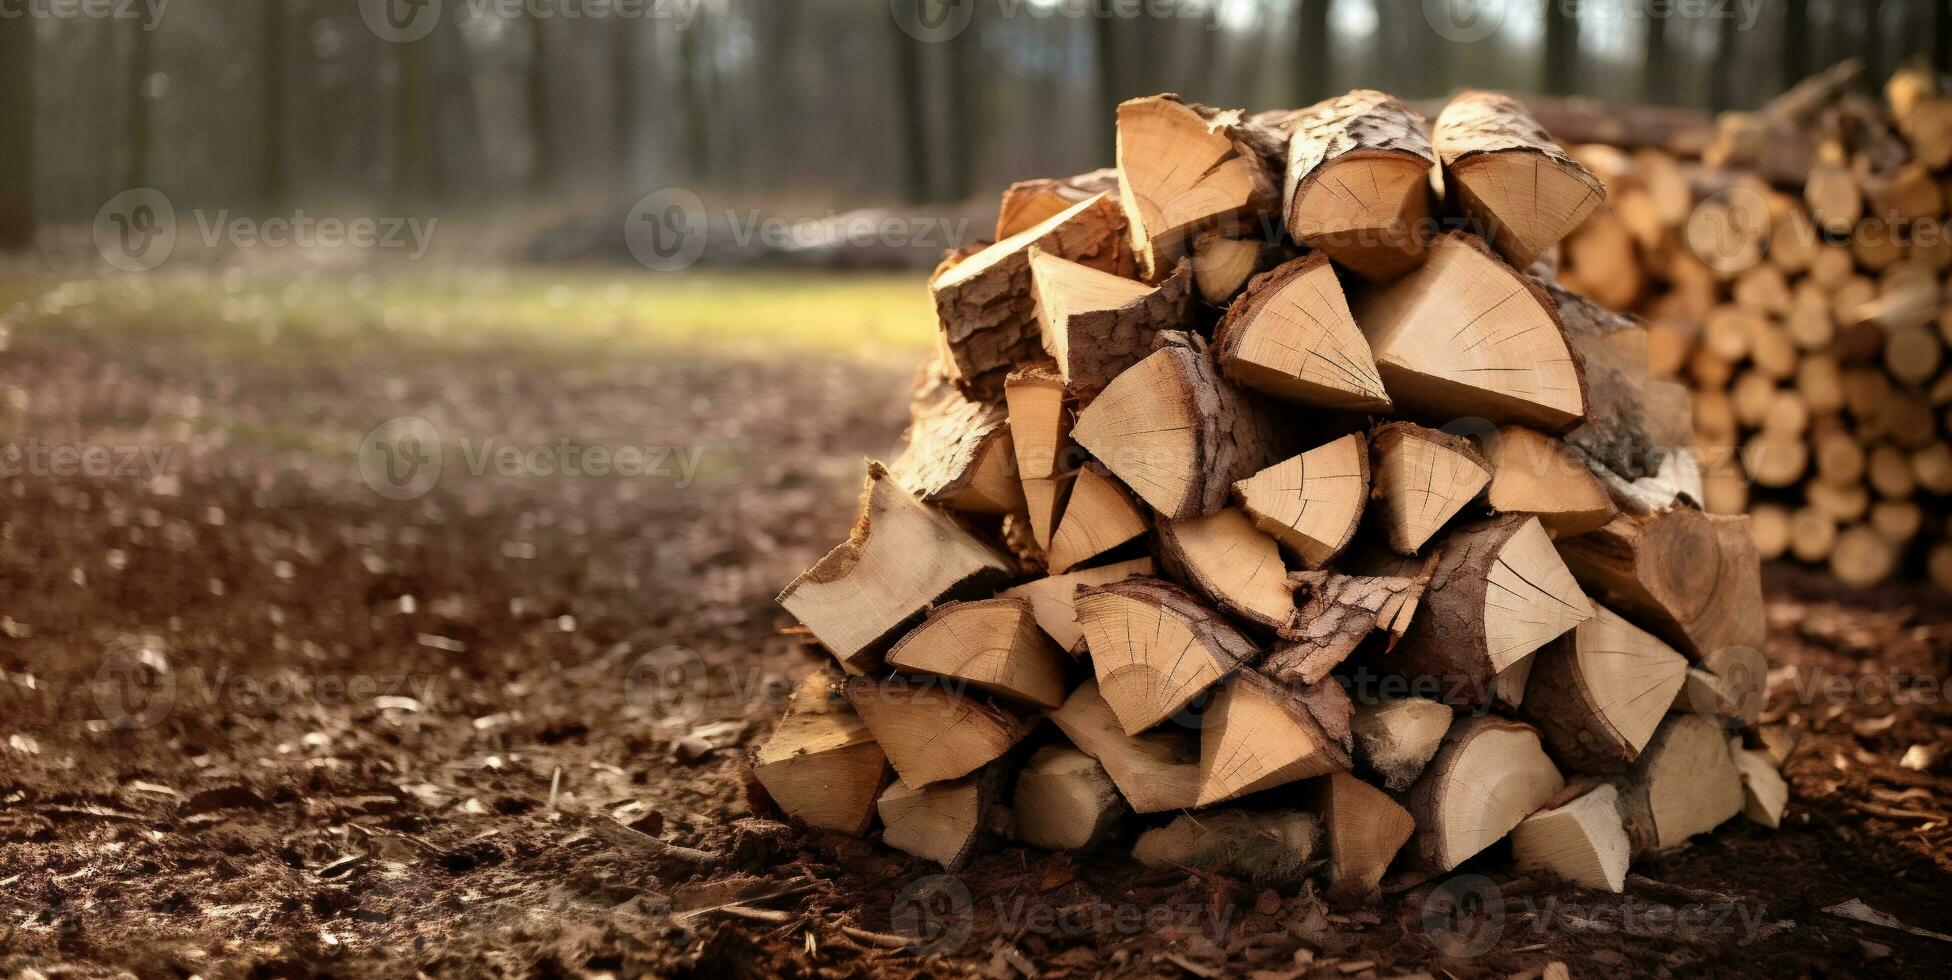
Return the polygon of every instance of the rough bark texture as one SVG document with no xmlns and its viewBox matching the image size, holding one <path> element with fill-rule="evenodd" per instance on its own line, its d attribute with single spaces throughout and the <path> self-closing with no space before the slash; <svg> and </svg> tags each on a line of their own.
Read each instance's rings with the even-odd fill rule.
<svg viewBox="0 0 1952 980">
<path fill-rule="evenodd" d="M 1295 618 L 1295 625 L 1279 634 L 1286 643 L 1272 651 L 1265 668 L 1270 674 L 1287 681 L 1313 685 L 1325 677 L 1375 631 L 1382 630 L 1391 636 L 1385 649 L 1392 651 L 1414 620 L 1418 604 L 1439 563 L 1441 552 L 1432 552 L 1416 576 L 1365 576 L 1323 571 L 1293 573 L 1290 582 L 1311 590 L 1311 597 Z"/>
<path fill-rule="evenodd" d="M 1283 200 L 1284 213 L 1291 215 L 1295 200 L 1326 166 L 1353 154 L 1396 154 L 1414 158 L 1429 166 L 1436 162 L 1431 143 L 1426 133 L 1426 120 L 1404 102 L 1388 94 L 1372 90 L 1355 90 L 1299 111 L 1293 119 Z"/>
<path fill-rule="evenodd" d="M 1444 170 L 1446 194 L 1458 198 L 1467 214 L 1479 222 L 1509 260 L 1522 267 L 1563 239 L 1604 201 L 1607 193 L 1599 180 L 1570 158 L 1516 99 L 1492 92 L 1467 92 L 1455 97 L 1439 116 L 1434 129 L 1433 144 Z M 1477 166 L 1526 167 L 1520 157 L 1531 157 L 1531 195 L 1520 195 L 1507 203 L 1529 202 L 1531 206 L 1503 215 L 1472 192 L 1466 174 Z M 1578 198 L 1556 198 L 1554 185 L 1541 195 L 1540 172 L 1543 168 L 1548 182 L 1563 180 L 1580 189 Z M 1512 186 L 1498 178 L 1490 178 L 1495 189 Z"/>
<path fill-rule="evenodd" d="M 1062 179 L 1047 178 L 1019 181 L 1008 187 L 1002 197 L 995 234 L 996 240 L 1003 240 L 1030 228 L 1097 194 L 1115 195 L 1117 191 L 1117 171 L 1113 168 L 1103 168 Z"/>
<path fill-rule="evenodd" d="M 1159 334 L 1186 328 L 1193 284 L 1191 261 L 1184 260 L 1150 293 L 1118 309 L 1080 312 L 1069 315 L 1061 356 L 1056 339 L 1046 335 L 1042 341 L 1045 351 L 1059 359 L 1059 367 L 1070 393 L 1081 407 L 1089 402 L 1120 373 L 1152 353 L 1159 345 Z"/>
<path fill-rule="evenodd" d="M 919 371 L 902 453 L 888 470 L 904 488 L 931 503 L 944 503 L 968 488 L 985 453 L 1001 448 L 996 444 L 1008 435 L 1006 412 L 1000 402 L 978 402 L 963 395 L 933 362 Z"/>
<path fill-rule="evenodd" d="M 1442 678 L 1444 690 L 1436 692 L 1436 700 L 1481 703 L 1490 698 L 1497 669 L 1486 650 L 1485 598 L 1489 583 L 1489 572 L 1504 546 L 1530 516 L 1507 515 L 1458 529 L 1443 540 L 1442 549 L 1414 618 L 1394 652 L 1396 669 L 1405 674 Z"/>
<path fill-rule="evenodd" d="M 1651 380 L 1643 355 L 1636 359 L 1629 353 L 1637 348 L 1633 334 L 1644 330 L 1634 319 L 1605 309 L 1576 294 L 1548 284 L 1549 296 L 1557 304 L 1569 344 L 1581 363 L 1587 388 L 1587 420 L 1566 435 L 1566 441 L 1581 451 L 1613 496 L 1656 500 L 1682 492 L 1700 500 L 1699 469 L 1694 457 L 1690 401 L 1685 391 L 1669 383 Z M 1640 487 L 1639 495 L 1625 488 Z"/>
</svg>

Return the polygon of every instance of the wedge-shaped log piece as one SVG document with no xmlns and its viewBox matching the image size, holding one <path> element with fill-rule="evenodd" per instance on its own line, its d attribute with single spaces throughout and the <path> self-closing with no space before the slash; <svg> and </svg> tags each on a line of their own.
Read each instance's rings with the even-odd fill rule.
<svg viewBox="0 0 1952 980">
<path fill-rule="evenodd" d="M 1323 679 L 1375 631 L 1382 630 L 1390 636 L 1385 650 L 1391 650 L 1407 631 L 1440 557 L 1433 551 L 1419 568 L 1403 568 L 1407 574 L 1353 575 L 1324 571 L 1295 573 L 1289 577 L 1290 585 L 1309 590 L 1310 596 L 1289 627 L 1277 631 L 1283 643 L 1272 651 L 1263 669 L 1270 675 L 1292 683 L 1313 684 Z"/>
<path fill-rule="evenodd" d="M 1030 261 L 1043 349 L 1055 359 L 1061 377 L 1081 401 L 1087 402 L 1122 371 L 1152 352 L 1159 331 L 1181 329 L 1187 321 L 1192 285 L 1190 264 L 1183 264 L 1156 287 L 1057 257 L 1032 247 Z"/>
<path fill-rule="evenodd" d="M 1778 828 L 1788 800 L 1789 792 L 1787 784 L 1769 757 L 1762 752 L 1731 746 L 1732 758 L 1741 777 L 1744 795 L 1743 815 L 1748 819 L 1771 829 Z"/>
<path fill-rule="evenodd" d="M 1495 677 L 1593 615 L 1593 608 L 1568 571 L 1535 517 L 1508 515 L 1460 527 L 1445 539 L 1441 557 L 1412 624 L 1395 652 L 1399 671 L 1408 675 L 1441 678 L 1444 698 L 1476 704 L 1495 694 Z"/>
<path fill-rule="evenodd" d="M 1347 751 L 1329 735 L 1300 693 L 1248 670 L 1237 672 L 1219 687 L 1205 717 L 1201 740 L 1201 785 L 1197 806 L 1207 806 L 1299 780 L 1348 769 L 1351 764 Z M 1340 688 L 1330 681 L 1326 686 Z"/>
<path fill-rule="evenodd" d="M 1434 132 L 1435 149 L 1443 165 L 1446 192 L 1454 196 L 1462 211 L 1482 227 L 1509 261 L 1521 269 L 1569 235 L 1584 222 L 1607 197 L 1601 181 L 1565 154 L 1519 101 L 1498 93 L 1471 91 L 1455 97 L 1438 117 Z"/>
<path fill-rule="evenodd" d="M 1372 492 L 1391 547 L 1402 555 L 1415 555 L 1439 529 L 1474 499 L 1491 481 L 1490 467 L 1465 438 L 1406 422 L 1391 422 L 1377 428 L 1370 439 L 1375 469 L 1375 484 Z"/>
<path fill-rule="evenodd" d="M 883 791 L 877 806 L 884 828 L 882 843 L 952 870 L 963 865 L 974 849 L 984 827 L 989 802 L 985 777 L 980 773 L 955 781 L 938 783 L 917 789 L 896 782 Z"/>
<path fill-rule="evenodd" d="M 1231 306 L 1216 329 L 1215 353 L 1226 377 L 1268 395 L 1296 402 L 1357 411 L 1387 412 L 1392 407 L 1365 337 L 1357 326 L 1334 269 L 1325 253 L 1317 251 L 1293 260 L 1253 279 L 1244 295 Z"/>
<path fill-rule="evenodd" d="M 1356 432 L 1273 465 L 1234 485 L 1234 496 L 1260 529 L 1271 535 L 1308 569 L 1321 569 L 1353 540 L 1369 493 L 1370 481 L 1369 454 L 1365 437 Z"/>
<path fill-rule="evenodd" d="M 1286 627 L 1296 614 L 1292 591 L 1286 583 L 1286 571 L 1273 538 L 1257 529 L 1240 509 L 1227 508 L 1206 517 L 1159 522 L 1157 551 L 1168 572 L 1234 615 L 1269 628 Z"/>
<path fill-rule="evenodd" d="M 1403 792 L 1413 785 L 1438 750 L 1453 721 L 1451 707 L 1426 699 L 1412 698 L 1367 700 L 1356 705 L 1352 727 L 1359 758 L 1372 770 L 1383 777 L 1384 784 L 1390 791 Z"/>
<path fill-rule="evenodd" d="M 1223 306 L 1239 294 L 1253 276 L 1277 263 L 1287 248 L 1254 238 L 1237 238 L 1214 231 L 1200 234 L 1195 241 L 1191 260 L 1194 281 L 1199 297 L 1209 305 Z"/>
<path fill-rule="evenodd" d="M 1033 227 L 1085 200 L 1101 194 L 1115 196 L 1117 192 L 1117 171 L 1112 168 L 1104 168 L 1067 178 L 1055 179 L 1033 179 L 1014 183 L 1003 193 L 994 239 L 1004 240 Z"/>
<path fill-rule="evenodd" d="M 1117 108 L 1116 156 L 1120 194 L 1142 277 L 1153 282 L 1170 272 L 1190 246 L 1193 234 L 1210 226 L 1272 208 L 1277 197 L 1274 178 L 1259 155 L 1233 138 L 1232 131 L 1242 121 L 1239 113 L 1189 104 L 1169 94 L 1126 101 Z"/>
<path fill-rule="evenodd" d="M 903 784 L 915 788 L 967 775 L 1004 754 L 1029 731 L 1032 724 L 995 705 L 947 691 L 942 682 L 930 679 L 851 677 L 844 686 L 845 695 L 882 748 Z"/>
<path fill-rule="evenodd" d="M 1016 839 L 1033 846 L 1057 850 L 1079 850 L 1090 846 L 1108 837 L 1128 809 L 1105 768 L 1089 754 L 1068 745 L 1051 745 L 1039 749 L 1017 777 L 1012 804 Z"/>
<path fill-rule="evenodd" d="M 1490 715 L 1459 719 L 1432 761 L 1409 792 L 1407 805 L 1418 827 L 1412 850 L 1417 864 L 1427 870 L 1445 872 L 1499 840 L 1561 790 L 1564 779 L 1543 750 L 1536 731 L 1527 725 Z"/>
<path fill-rule="evenodd" d="M 1162 516 L 1175 519 L 1209 515 L 1224 506 L 1231 484 L 1279 458 L 1283 444 L 1266 406 L 1219 377 L 1207 357 L 1187 347 L 1169 346 L 1157 351 L 1121 374 L 1079 415 L 1072 436 Z"/>
<path fill-rule="evenodd" d="M 1167 727 L 1137 735 L 1127 735 L 1095 680 L 1088 680 L 1072 693 L 1063 706 L 1048 717 L 1080 750 L 1099 761 L 1133 811 L 1143 814 L 1191 808 L 1197 797 L 1200 781 L 1197 738 L 1189 731 Z"/>
<path fill-rule="evenodd" d="M 1620 515 L 1599 530 L 1558 542 L 1567 566 L 1594 597 L 1693 657 L 1731 646 L 1760 650 L 1765 637 L 1759 563 L 1746 518 L 1707 515 L 1683 506 L 1655 516 Z"/>
<path fill-rule="evenodd" d="M 1542 729 L 1547 747 L 1557 759 L 1580 773 L 1618 773 L 1628 769 L 1659 725 L 1687 673 L 1687 660 L 1667 645 L 1602 606 L 1595 608 L 1594 616 L 1540 650 L 1534 657 L 1524 705 L 1525 715 Z"/>
<path fill-rule="evenodd" d="M 1693 714 L 1670 715 L 1636 762 L 1632 770 L 1614 781 L 1620 792 L 1620 810 L 1635 856 L 1671 849 L 1696 834 L 1710 831 L 1743 810 L 1744 800 L 1740 776 L 1728 748 L 1726 730 Z"/>
<path fill-rule="evenodd" d="M 1422 117 L 1395 97 L 1373 90 L 1356 90 L 1300 111 L 1294 125 L 1283 197 L 1286 228 L 1293 238 L 1313 246 L 1368 280 L 1385 280 L 1404 274 L 1423 260 L 1430 213 L 1429 173 L 1435 162 Z"/>
<path fill-rule="evenodd" d="M 1048 550 L 1067 496 L 1076 464 L 1069 435 L 1073 418 L 1061 377 L 1049 366 L 1034 366 L 1013 371 L 1005 381 L 1005 395 L 1011 439 L 1027 513 L 1038 548 Z"/>
<path fill-rule="evenodd" d="M 865 832 L 874 815 L 874 800 L 887 776 L 887 758 L 857 714 L 841 695 L 837 678 L 819 671 L 800 686 L 774 733 L 752 755 L 752 769 L 756 779 L 780 808 L 812 828 L 856 835 Z"/>
<path fill-rule="evenodd" d="M 870 461 L 859 515 L 849 538 L 788 585 L 777 599 L 844 663 L 891 637 L 931 603 L 964 591 L 986 592 L 1014 571 L 1010 560 L 966 531 L 945 515 L 914 498 L 891 478 L 881 463 Z"/>
<path fill-rule="evenodd" d="M 1587 411 L 1583 373 L 1571 350 L 1551 299 L 1536 281 L 1505 264 L 1474 236 L 1455 231 L 1438 239 L 1424 265 L 1395 282 L 1362 290 L 1354 303 L 1356 320 L 1368 337 L 1387 391 L 1399 409 L 1434 419 L 1481 417 L 1561 432 L 1579 423 Z"/>
<path fill-rule="evenodd" d="M 1129 579 L 1101 586 L 1080 588 L 1075 604 L 1100 690 L 1127 734 L 1135 735 L 1168 719 L 1242 663 L 1259 655 L 1255 645 L 1218 614 L 1181 588 L 1156 579 Z"/>
<path fill-rule="evenodd" d="M 1179 816 L 1166 826 L 1145 831 L 1134 848 L 1133 855 L 1143 866 L 1172 868 L 1212 868 L 1235 874 L 1257 884 L 1274 885 L 1295 881 L 1303 875 L 1320 848 L 1321 828 L 1319 818 L 1304 811 L 1273 811 L 1221 810 Z"/>
<path fill-rule="evenodd" d="M 1332 902 L 1368 904 L 1381 899 L 1380 883 L 1388 865 L 1416 829 L 1411 814 L 1382 791 L 1345 772 L 1336 772 L 1314 781 L 1307 787 L 1311 808 L 1320 813 L 1326 826 L 1326 839 L 1329 858 L 1327 895 Z"/>
<path fill-rule="evenodd" d="M 1121 214 L 1109 196 L 1101 195 L 1086 199 L 1032 227 L 937 271 L 930 282 L 940 326 L 942 346 L 948 356 L 951 379 L 978 399 L 995 398 L 1012 368 L 1036 359 L 1042 347 L 1034 307 L 1029 254 L 1031 247 L 1117 275 L 1129 274 L 1132 267 Z"/>
<path fill-rule="evenodd" d="M 1519 426 L 1504 426 L 1484 448 L 1493 473 L 1486 497 L 1492 510 L 1503 513 L 1528 513 L 1536 515 L 1553 539 L 1571 537 L 1602 527 L 1617 514 L 1610 496 L 1577 452 L 1556 438 Z"/>
<path fill-rule="evenodd" d="M 904 450 L 889 470 L 899 483 L 927 502 L 970 513 L 1008 514 L 1025 507 L 1020 482 L 1014 472 L 1014 455 L 1010 429 L 1001 404 L 971 401 L 936 371 L 926 369 L 911 406 L 911 421 L 904 437 Z"/>
<path fill-rule="evenodd" d="M 1038 628 L 1029 599 L 1002 597 L 985 600 L 945 603 L 934 608 L 922 624 L 898 641 L 886 657 L 888 664 L 903 670 L 924 673 L 964 681 L 984 692 L 1047 708 L 1059 707 L 1065 698 L 1066 655 Z"/>
<path fill-rule="evenodd" d="M 999 597 L 1020 597 L 1030 601 L 1037 624 L 1062 649 L 1074 655 L 1083 652 L 1083 632 L 1077 620 L 1075 598 L 1078 586 L 1096 586 L 1136 576 L 1152 576 L 1156 566 L 1151 558 L 1145 557 L 1095 567 L 1035 580 L 1004 590 Z"/>
<path fill-rule="evenodd" d="M 1630 858 L 1630 847 L 1617 806 L 1617 792 L 1611 784 L 1603 784 L 1559 806 L 1541 810 L 1524 819 L 1512 833 L 1513 853 L 1519 868 L 1546 870 L 1563 879 L 1586 888 L 1621 893 Z"/>
<path fill-rule="evenodd" d="M 1049 567 L 1053 573 L 1062 573 L 1088 560 L 1144 535 L 1150 529 L 1141 509 L 1117 480 L 1096 466 L 1086 466 L 1077 474 L 1062 518 L 1049 550 Z"/>
</svg>

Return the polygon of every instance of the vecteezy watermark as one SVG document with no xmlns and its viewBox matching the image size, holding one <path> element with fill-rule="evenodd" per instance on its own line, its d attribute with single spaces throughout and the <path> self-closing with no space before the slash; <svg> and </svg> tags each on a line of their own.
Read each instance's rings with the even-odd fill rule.
<svg viewBox="0 0 1952 980">
<path fill-rule="evenodd" d="M 682 31 L 693 24 L 705 0 L 462 0 L 472 18 L 495 18 L 503 20 L 643 20 L 667 22 Z M 395 43 L 412 43 L 429 35 L 444 14 L 444 0 L 359 0 L 361 16 L 369 29 L 382 40 Z"/>
<path fill-rule="evenodd" d="M 173 450 L 170 446 L 157 446 L 45 443 L 30 438 L 25 444 L 10 443 L 0 446 L 0 478 L 33 477 L 112 479 L 151 478 L 165 473 L 169 468 Z"/>
<path fill-rule="evenodd" d="M 235 671 L 225 664 L 212 669 L 200 666 L 181 672 L 173 671 L 161 651 L 147 644 L 117 649 L 106 656 L 90 685 L 93 702 L 102 719 L 114 728 L 130 731 L 153 728 L 180 710 L 206 714 L 267 711 L 297 704 L 336 707 L 438 709 L 443 703 L 439 676 L 408 673 L 318 673 L 287 671 L 262 674 Z"/>
<path fill-rule="evenodd" d="M 1506 895 L 1494 880 L 1481 875 L 1460 875 L 1440 883 L 1424 897 L 1418 919 L 1425 938 L 1445 957 L 1464 959 L 1478 956 L 1494 948 L 1507 933 L 1523 928 L 1528 942 L 1566 933 L 1619 934 L 1647 938 L 1673 937 L 1700 938 L 1732 937 L 1737 945 L 1745 948 L 1762 938 L 1767 911 L 1763 906 L 1739 900 L 1689 903 L 1679 906 L 1643 901 L 1630 896 L 1600 899 L 1590 902 L 1566 901 L 1553 894 L 1536 899 L 1528 895 Z"/>
<path fill-rule="evenodd" d="M 725 244 L 739 250 L 759 247 L 774 252 L 813 252 L 817 250 L 878 247 L 927 249 L 932 254 L 963 247 L 972 241 L 970 219 L 963 217 L 894 214 L 880 211 L 829 212 L 823 217 L 799 219 L 765 215 L 755 209 L 727 210 L 715 216 L 696 193 L 683 187 L 666 187 L 641 197 L 626 215 L 622 231 L 627 250 L 642 265 L 651 271 L 670 272 L 688 268 L 702 258 L 712 235 L 713 217 L 719 217 Z"/>
<path fill-rule="evenodd" d="M 140 21 L 140 30 L 153 31 L 160 23 L 171 0 L 0 0 L 0 20 L 29 19 L 70 21 L 89 20 Z"/>
<path fill-rule="evenodd" d="M 1514 10 L 1528 9 L 1535 12 L 1523 19 L 1531 22 L 1555 11 L 1570 19 L 1599 23 L 1618 20 L 1715 19 L 1735 19 L 1739 31 L 1753 30 L 1763 10 L 1764 0 L 1610 0 L 1604 3 L 1593 0 L 1421 0 L 1425 19 L 1439 36 L 1456 43 L 1473 43 L 1490 37 L 1509 21 Z"/>
<path fill-rule="evenodd" d="M 1096 19 L 1205 20 L 1209 30 L 1217 30 L 1226 22 L 1250 23 L 1254 15 L 1250 8 L 1259 0 L 986 0 L 995 7 L 993 16 L 1006 20 L 1024 16 L 1039 20 L 1062 18 L 1073 20 Z M 890 11 L 901 31 L 920 42 L 937 43 L 952 40 L 967 31 L 982 0 L 889 0 Z M 1233 8 L 1239 8 L 1235 15 L 1228 12 Z"/>
<path fill-rule="evenodd" d="M 233 215 L 227 208 L 212 212 L 199 209 L 190 212 L 198 239 L 206 249 L 227 244 L 233 248 L 376 249 L 405 249 L 412 260 L 423 258 L 440 219 L 403 216 L 319 216 L 299 210 L 291 214 L 260 217 Z M 127 272 L 148 272 L 162 265 L 175 252 L 181 230 L 176 209 L 168 196 L 153 188 L 137 188 L 115 195 L 99 209 L 91 231 L 98 252 L 110 265 Z"/>
<path fill-rule="evenodd" d="M 727 663 L 711 664 L 690 648 L 669 644 L 640 655 L 630 664 L 624 680 L 625 703 L 641 708 L 657 719 L 674 718 L 691 721 L 728 714 L 723 708 L 749 709 L 764 705 L 773 712 L 784 706 L 792 690 L 784 677 L 755 666 L 740 667 Z M 732 714 L 751 714 L 747 709 Z"/>
<path fill-rule="evenodd" d="M 378 495 L 395 500 L 418 499 L 433 488 L 446 470 L 448 445 L 459 449 L 461 465 L 470 477 L 498 476 L 508 478 L 624 478 L 669 480 L 676 489 L 687 489 L 695 479 L 703 456 L 703 446 L 589 445 L 565 438 L 543 443 L 520 443 L 492 435 L 481 438 L 445 435 L 425 418 L 406 416 L 385 420 L 367 433 L 357 451 L 357 465 L 362 480 Z"/>
<path fill-rule="evenodd" d="M 1203 935 L 1218 945 L 1224 945 L 1236 911 L 1232 903 L 1144 904 L 1093 900 L 1059 906 L 1038 902 L 1019 892 L 989 896 L 984 904 L 1001 932 L 1010 936 L 1026 933 L 1062 937 L 1161 935 Z M 915 879 L 898 891 L 891 905 L 891 923 L 896 933 L 908 939 L 916 950 L 933 955 L 949 955 L 964 949 L 971 936 L 980 907 L 966 882 L 957 876 L 944 874 Z"/>
</svg>

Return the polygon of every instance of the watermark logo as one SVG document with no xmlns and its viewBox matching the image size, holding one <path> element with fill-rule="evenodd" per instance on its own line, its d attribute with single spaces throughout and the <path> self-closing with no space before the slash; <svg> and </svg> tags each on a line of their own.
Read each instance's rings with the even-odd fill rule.
<svg viewBox="0 0 1952 980">
<path fill-rule="evenodd" d="M 1761 192 L 1749 186 L 1736 186 L 1719 191 L 1702 200 L 1694 209 L 1685 227 L 1688 246 L 1697 258 L 1716 272 L 1726 275 L 1736 274 L 1751 268 L 1763 259 L 1763 245 L 1770 235 L 1771 225 L 1768 202 Z"/>
<path fill-rule="evenodd" d="M 651 271 L 668 272 L 688 268 L 702 256 L 706 245 L 708 226 L 706 209 L 703 200 L 695 193 L 682 187 L 668 187 L 647 194 L 636 203 L 626 217 L 623 231 L 627 248 L 636 261 Z"/>
<path fill-rule="evenodd" d="M 916 950 L 929 955 L 942 955 L 958 951 L 969 941 L 973 926 L 973 897 L 966 883 L 953 875 L 935 875 L 911 881 L 897 893 L 891 906 L 891 921 L 896 933 L 908 939 Z"/>
<path fill-rule="evenodd" d="M 438 429 L 424 418 L 409 416 L 390 419 L 373 428 L 361 442 L 358 453 L 358 468 L 363 481 L 376 494 L 391 500 L 415 499 L 427 493 L 439 480 L 443 466 L 442 438 Z"/>
<path fill-rule="evenodd" d="M 437 24 L 442 14 L 443 0 L 359 0 L 360 13 L 368 28 L 380 39 L 394 43 L 411 43 L 428 36 Z"/>
<path fill-rule="evenodd" d="M 96 706 L 105 720 L 122 730 L 137 730 L 149 728 L 163 721 L 172 711 L 176 702 L 177 680 L 161 654 L 146 647 L 125 647 L 111 652 L 98 669 L 91 685 Z"/>
<path fill-rule="evenodd" d="M 1452 958 L 1469 958 L 1482 954 L 1496 945 L 1504 933 L 1505 912 L 1502 892 L 1491 879 L 1480 875 L 1464 875 L 1450 879 L 1432 890 L 1422 903 L 1420 922 L 1425 935 L 1442 955 Z"/>
<path fill-rule="evenodd" d="M 685 646 L 668 645 L 643 654 L 633 662 L 625 677 L 624 690 L 627 703 L 644 707 L 655 717 L 697 721 L 705 715 L 709 693 L 708 668 L 701 656 Z"/>
<path fill-rule="evenodd" d="M 136 188 L 117 194 L 101 207 L 93 224 L 93 240 L 98 252 L 109 264 L 122 271 L 139 273 L 153 270 L 169 259 L 177 243 L 177 220 L 173 204 L 167 196 L 153 188 Z"/>
<path fill-rule="evenodd" d="M 139 21 L 141 31 L 152 31 L 159 26 L 171 0 L 0 0 L 0 21 L 23 18 L 66 21 L 81 20 Z"/>
<path fill-rule="evenodd" d="M 1496 33 L 1503 24 L 1508 0 L 1423 0 L 1422 6 L 1425 19 L 1438 36 L 1455 43 L 1472 43 L 1486 39 Z"/>
<path fill-rule="evenodd" d="M 925 43 L 938 43 L 954 39 L 962 34 L 972 21 L 977 0 L 890 0 L 891 13 L 902 31 L 915 40 Z"/>
</svg>

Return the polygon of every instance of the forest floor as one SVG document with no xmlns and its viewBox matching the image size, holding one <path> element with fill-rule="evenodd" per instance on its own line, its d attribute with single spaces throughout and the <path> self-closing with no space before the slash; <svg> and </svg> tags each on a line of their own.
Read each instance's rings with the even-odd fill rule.
<svg viewBox="0 0 1952 980">
<path fill-rule="evenodd" d="M 1626 895 L 1596 894 L 1515 873 L 1495 849 L 1448 878 L 1407 886 L 1374 910 L 1335 912 L 1306 889 L 1263 890 L 1209 874 L 1137 869 L 1115 848 L 1079 858 L 997 845 L 953 876 L 870 842 L 799 833 L 747 798 L 740 757 L 769 731 L 785 690 L 819 663 L 772 600 L 779 586 L 846 534 L 865 455 L 886 456 L 899 436 L 911 367 L 930 342 L 927 303 L 914 277 L 686 276 L 454 268 L 403 279 L 186 269 L 142 279 L 56 278 L 43 269 L 0 270 L 0 492 L 0 976 L 592 975 L 741 976 L 1246 976 L 1536 975 L 1558 961 L 1574 974 L 1947 976 L 1952 951 L 1952 712 L 1944 698 L 1952 615 L 1942 597 L 1904 587 L 1853 595 L 1808 574 L 1770 570 L 1771 714 L 1806 730 L 1786 769 L 1795 795 L 1780 833 L 1740 821 L 1641 866 Z M 438 478 L 361 453 L 368 433 L 403 416 L 441 450 Z M 705 728 L 722 746 L 700 759 L 676 753 L 678 739 Z M 1855 899 L 1916 932 L 1825 911 Z M 633 475 L 591 475 L 598 451 Z M 1913 745 L 1936 758 L 1922 770 L 1899 765 Z"/>
</svg>

